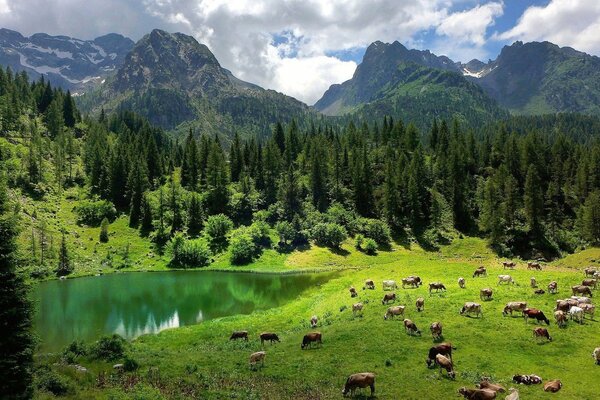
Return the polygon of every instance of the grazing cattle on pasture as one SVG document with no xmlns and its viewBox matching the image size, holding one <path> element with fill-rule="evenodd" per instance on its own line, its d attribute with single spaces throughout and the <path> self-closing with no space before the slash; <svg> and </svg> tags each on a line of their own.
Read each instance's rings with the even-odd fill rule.
<svg viewBox="0 0 600 400">
<path fill-rule="evenodd" d="M 408 277 L 406 278 L 402 278 L 401 283 L 402 281 L 402 288 L 404 288 L 407 286 L 416 288 L 419 286 L 419 282 L 413 277 Z"/>
<path fill-rule="evenodd" d="M 527 307 L 527 303 L 522 301 L 518 301 L 514 302 L 511 302 L 507 303 L 503 310 L 503 315 L 505 316 L 509 314 L 510 313 L 512 317 L 512 315 L 513 311 L 517 311 L 522 313 Z"/>
<path fill-rule="evenodd" d="M 593 297 L 592 291 L 590 287 L 581 285 L 577 285 L 571 287 L 574 296 L 575 295 L 582 294 L 591 297 Z"/>
<path fill-rule="evenodd" d="M 539 327 L 537 327 L 533 329 L 533 335 L 536 339 L 541 338 L 545 338 L 549 341 L 552 341 L 552 338 L 549 333 L 547 329 L 545 328 Z"/>
<path fill-rule="evenodd" d="M 491 288 L 484 288 L 480 290 L 480 299 L 483 300 L 490 300 L 492 299 L 493 291 Z"/>
<path fill-rule="evenodd" d="M 261 367 L 264 366 L 264 361 L 266 357 L 266 353 L 264 351 L 260 351 L 258 352 L 252 353 L 249 360 L 250 368 L 255 368 L 260 362 Z"/>
<path fill-rule="evenodd" d="M 412 320 L 408 319 L 404 319 L 403 324 L 404 322 L 405 331 L 410 335 L 419 335 L 420 337 L 421 333 L 419 329 L 418 329 L 416 325 Z"/>
<path fill-rule="evenodd" d="M 540 263 L 538 262 L 528 262 L 527 264 L 527 268 L 528 270 L 532 269 L 541 271 L 542 269 L 542 267 Z"/>
<path fill-rule="evenodd" d="M 365 286 L 362 288 L 365 289 L 373 290 L 375 289 L 375 285 L 373 280 L 369 279 L 368 278 L 365 282 Z"/>
<path fill-rule="evenodd" d="M 234 331 L 230 337 L 229 341 L 230 340 L 245 339 L 243 340 L 248 341 L 248 332 L 246 331 Z"/>
<path fill-rule="evenodd" d="M 600 271 L 596 271 L 593 276 L 596 279 L 600 279 Z"/>
<path fill-rule="evenodd" d="M 420 286 L 422 285 L 422 281 L 420 277 L 419 276 L 415 276 L 411 275 L 412 276 L 408 276 L 407 278 L 412 279 Z"/>
<path fill-rule="evenodd" d="M 592 354 L 593 359 L 594 358 L 596 365 L 600 365 L 600 347 L 597 348 L 596 347 Z"/>
<path fill-rule="evenodd" d="M 390 302 L 395 302 L 396 298 L 396 294 L 394 293 L 389 293 L 385 294 L 382 300 L 382 304 L 387 304 Z"/>
<path fill-rule="evenodd" d="M 473 274 L 473 278 L 483 276 L 487 276 L 487 271 L 485 267 L 481 266 L 475 270 Z"/>
<path fill-rule="evenodd" d="M 594 277 L 595 273 L 598 272 L 596 268 L 592 267 L 588 267 L 584 269 L 584 273 L 586 277 Z"/>
<path fill-rule="evenodd" d="M 484 389 L 491 390 L 498 393 L 502 393 L 506 392 L 506 390 L 503 386 L 496 384 L 491 383 L 490 381 L 486 379 L 482 379 L 479 385 L 478 385 L 480 389 Z"/>
<path fill-rule="evenodd" d="M 536 289 L 534 292 L 534 294 L 538 295 L 542 295 L 545 294 L 545 290 L 541 289 Z"/>
<path fill-rule="evenodd" d="M 383 283 L 383 289 L 384 291 L 389 290 L 393 290 L 399 288 L 394 280 L 384 280 Z"/>
<path fill-rule="evenodd" d="M 428 353 L 428 357 L 426 360 L 427 367 L 431 367 L 431 366 L 435 359 L 437 354 L 441 354 L 446 356 L 452 360 L 452 350 L 456 348 L 449 342 L 445 342 L 438 345 L 434 346 L 430 348 Z"/>
<path fill-rule="evenodd" d="M 531 374 L 532 375 L 514 375 L 512 379 L 514 383 L 527 385 L 540 384 L 542 383 L 542 379 L 539 376 Z"/>
<path fill-rule="evenodd" d="M 558 290 L 558 285 L 556 281 L 553 281 L 548 284 L 548 290 L 550 294 L 556 294 Z"/>
<path fill-rule="evenodd" d="M 423 297 L 418 297 L 416 301 L 416 307 L 418 312 L 420 312 L 424 310 L 424 305 L 425 301 Z"/>
<path fill-rule="evenodd" d="M 515 388 L 509 388 L 509 393 L 505 398 L 505 400 L 520 400 L 519 393 Z"/>
<path fill-rule="evenodd" d="M 318 343 L 320 346 L 322 343 L 322 334 L 319 332 L 313 332 L 306 334 L 303 338 L 303 340 L 301 345 L 301 349 L 306 349 L 304 348 L 312 347 L 312 343 Z"/>
<path fill-rule="evenodd" d="M 504 283 L 508 284 L 511 283 L 514 285 L 515 283 L 513 279 L 510 275 L 498 275 L 498 285 L 502 284 L 500 283 Z"/>
<path fill-rule="evenodd" d="M 263 345 L 265 341 L 270 341 L 272 345 L 275 342 L 280 342 L 280 339 L 279 339 L 277 334 L 269 332 L 264 332 L 260 334 L 261 345 Z"/>
<path fill-rule="evenodd" d="M 317 327 L 318 321 L 318 317 L 315 315 L 313 315 L 310 320 L 311 329 Z"/>
<path fill-rule="evenodd" d="M 547 325 L 551 325 L 549 320 L 542 311 L 534 308 L 525 308 L 522 312 L 523 318 L 524 316 L 525 323 L 527 323 L 529 318 L 535 319 L 535 320 L 539 322 L 542 321 L 546 323 Z"/>
<path fill-rule="evenodd" d="M 562 387 L 562 382 L 559 380 L 552 380 L 545 383 L 543 388 L 545 392 L 549 392 L 554 393 L 558 392 Z"/>
<path fill-rule="evenodd" d="M 440 376 L 442 373 L 442 369 L 446 369 L 448 376 L 452 379 L 456 378 L 455 377 L 455 372 L 453 369 L 453 364 L 451 360 L 443 355 L 439 354 L 437 354 L 435 359 L 435 363 L 440 367 Z"/>
<path fill-rule="evenodd" d="M 434 289 L 437 292 L 442 291 L 446 291 L 446 289 L 445 285 L 439 282 L 434 282 L 429 284 L 429 293 L 431 294 Z"/>
<path fill-rule="evenodd" d="M 562 327 L 566 326 L 567 322 L 567 318 L 566 313 L 560 310 L 558 310 L 554 312 L 554 317 L 558 326 L 561 327 Z"/>
<path fill-rule="evenodd" d="M 360 311 L 362 312 L 363 308 L 363 303 L 361 303 L 359 302 L 352 305 L 352 310 L 353 314 L 355 314 Z"/>
<path fill-rule="evenodd" d="M 583 303 L 584 304 L 592 304 L 592 302 L 590 298 L 583 296 L 571 296 L 570 300 L 574 300 L 579 304 Z M 573 305 L 575 305 L 574 303 Z"/>
<path fill-rule="evenodd" d="M 565 312 L 569 311 L 571 307 L 580 305 L 578 300 L 571 298 L 569 299 L 557 300 L 555 310 L 560 310 Z"/>
<path fill-rule="evenodd" d="M 595 279 L 584 279 L 582 282 L 582 286 L 586 286 L 590 287 L 594 289 L 597 289 L 597 280 Z"/>
<path fill-rule="evenodd" d="M 405 307 L 406 306 L 393 306 L 388 308 L 384 316 L 384 320 L 387 320 L 388 318 L 392 319 L 396 316 L 404 315 Z"/>
<path fill-rule="evenodd" d="M 462 315 L 467 314 L 475 314 L 478 318 L 479 316 L 483 317 L 482 309 L 480 304 L 472 302 L 466 302 L 460 311 L 461 316 Z"/>
<path fill-rule="evenodd" d="M 442 336 L 442 323 L 438 321 L 431 324 L 430 329 L 433 339 L 436 340 L 440 339 Z"/>
<path fill-rule="evenodd" d="M 509 262 L 506 261 L 502 263 L 504 269 L 514 269 L 516 265 L 515 263 L 511 261 Z"/>
<path fill-rule="evenodd" d="M 458 284 L 460 288 L 464 289 L 466 285 L 466 282 L 464 278 L 463 277 L 459 277 L 461 278 L 458 278 Z"/>
<path fill-rule="evenodd" d="M 353 374 L 348 377 L 346 382 L 342 391 L 343 396 L 345 397 L 349 394 L 353 396 L 356 389 L 360 389 L 370 387 L 370 393 L 372 397 L 375 392 L 375 374 L 370 372 L 365 372 L 363 373 L 359 373 Z"/>
<path fill-rule="evenodd" d="M 530 284 L 531 288 L 537 288 L 537 282 L 535 277 L 531 277 L 530 280 Z"/>
<path fill-rule="evenodd" d="M 358 294 L 355 288 L 353 286 L 349 288 L 349 293 L 350 291 L 351 298 L 357 297 L 358 295 Z"/>
<path fill-rule="evenodd" d="M 578 306 L 572 306 L 569 311 L 569 315 L 571 320 L 577 320 L 580 324 L 583 323 L 584 317 L 584 312 L 582 308 Z"/>
<path fill-rule="evenodd" d="M 462 387 L 457 392 L 466 399 L 471 400 L 491 400 L 496 399 L 497 393 L 494 391 L 487 389 L 473 389 Z"/>
<path fill-rule="evenodd" d="M 586 303 L 580 303 L 579 306 L 583 310 L 584 314 L 584 319 L 585 317 L 585 315 L 590 315 L 592 319 L 595 313 L 595 305 Z"/>
</svg>

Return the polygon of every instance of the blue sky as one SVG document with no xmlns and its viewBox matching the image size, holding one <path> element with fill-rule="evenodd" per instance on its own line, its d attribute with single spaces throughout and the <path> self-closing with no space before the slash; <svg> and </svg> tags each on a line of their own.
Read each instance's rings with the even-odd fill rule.
<svg viewBox="0 0 600 400">
<path fill-rule="evenodd" d="M 454 60 L 466 62 L 474 58 L 484 61 L 496 58 L 502 47 L 515 41 L 548 41 L 600 56 L 600 0 L 194 0 L 17 0 L 0 0 L 0 27 L 17 30 L 26 35 L 38 32 L 88 39 L 115 31 L 137 40 L 154 28 L 189 34 L 210 48 L 221 64 L 239 78 L 295 97 L 309 104 L 318 100 L 331 84 L 340 83 L 351 78 L 368 45 L 377 40 L 385 42 L 399 41 L 409 48 L 428 49 L 439 55 L 446 55 Z"/>
</svg>

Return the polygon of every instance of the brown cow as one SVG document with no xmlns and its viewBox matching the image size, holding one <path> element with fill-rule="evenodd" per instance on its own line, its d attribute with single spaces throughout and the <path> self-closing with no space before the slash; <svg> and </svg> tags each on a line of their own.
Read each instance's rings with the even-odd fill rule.
<svg viewBox="0 0 600 400">
<path fill-rule="evenodd" d="M 429 293 L 431 294 L 434 289 L 437 292 L 441 291 L 439 290 L 446 291 L 446 289 L 445 285 L 439 282 L 434 282 L 429 284 Z"/>
<path fill-rule="evenodd" d="M 535 277 L 531 277 L 530 280 L 530 284 L 531 288 L 537 288 L 537 282 Z"/>
<path fill-rule="evenodd" d="M 405 288 L 408 284 L 408 286 L 416 288 L 419 286 L 419 282 L 414 278 L 416 277 L 408 277 L 406 278 L 402 278 L 401 280 L 402 284 L 402 288 Z"/>
<path fill-rule="evenodd" d="M 597 269 L 593 267 L 588 267 L 584 269 L 584 272 L 586 277 L 593 277 L 594 275 L 597 271 Z"/>
<path fill-rule="evenodd" d="M 412 279 L 417 282 L 417 283 L 420 287 L 422 285 L 422 281 L 420 277 L 418 276 L 414 276 L 412 275 L 408 277 L 408 278 Z"/>
<path fill-rule="evenodd" d="M 470 389 L 465 387 L 461 387 L 458 391 L 459 394 L 463 395 L 464 398 L 470 400 L 492 400 L 496 398 L 497 394 L 496 392 L 491 390 L 485 389 Z"/>
<path fill-rule="evenodd" d="M 311 329 L 317 327 L 318 323 L 318 317 L 315 315 L 313 315 L 310 320 Z"/>
<path fill-rule="evenodd" d="M 414 322 L 409 319 L 404 319 L 403 324 L 404 322 L 405 330 L 409 335 L 416 335 L 420 336 L 421 334 L 420 330 L 419 330 Z"/>
<path fill-rule="evenodd" d="M 361 311 L 362 313 L 363 308 L 363 304 L 359 302 L 352 305 L 352 310 L 353 314 L 355 314 L 359 311 Z"/>
<path fill-rule="evenodd" d="M 503 262 L 502 262 L 504 270 L 505 269 L 514 269 L 516 265 L 514 262 L 510 261 L 510 262 L 505 261 Z"/>
<path fill-rule="evenodd" d="M 248 332 L 246 331 L 234 331 L 230 337 L 229 341 L 230 340 L 244 339 L 244 340 L 248 341 Z"/>
<path fill-rule="evenodd" d="M 577 285 L 571 287 L 574 296 L 575 295 L 581 294 L 585 295 L 588 295 L 589 297 L 593 297 L 593 295 L 590 287 L 581 285 Z"/>
<path fill-rule="evenodd" d="M 547 325 L 551 325 L 550 324 L 549 320 L 542 311 L 534 308 L 525 308 L 522 312 L 523 318 L 524 316 L 525 323 L 527 323 L 529 318 L 535 319 L 539 322 L 540 321 L 544 321 Z"/>
<path fill-rule="evenodd" d="M 365 372 L 363 373 L 359 373 L 353 374 L 348 377 L 343 390 L 342 391 L 343 396 L 345 397 L 349 394 L 353 396 L 356 389 L 370 387 L 371 392 L 371 396 L 373 396 L 375 392 L 375 373 Z"/>
<path fill-rule="evenodd" d="M 252 353 L 249 360 L 250 368 L 256 367 L 260 361 L 261 367 L 264 366 L 264 361 L 266 357 L 266 353 L 264 351 L 260 351 L 258 352 Z"/>
<path fill-rule="evenodd" d="M 440 367 L 440 376 L 442 373 L 442 369 L 446 370 L 448 375 L 451 379 L 455 379 L 455 372 L 453 369 L 453 364 L 451 360 L 443 355 L 439 354 L 437 354 L 435 359 L 435 363 Z"/>
<path fill-rule="evenodd" d="M 375 285 L 373 280 L 371 279 L 369 279 L 365 281 L 365 286 L 362 288 L 365 289 L 373 290 L 375 289 Z"/>
<path fill-rule="evenodd" d="M 555 393 L 559 391 L 562 387 L 562 382 L 559 380 L 553 380 L 546 382 L 544 385 L 544 391 L 547 392 Z"/>
<path fill-rule="evenodd" d="M 462 277 L 461 276 L 458 280 L 458 284 L 460 288 L 464 289 L 466 285 L 466 282 L 464 278 Z"/>
<path fill-rule="evenodd" d="M 554 312 L 554 316 L 557 324 L 559 327 L 563 327 L 566 326 L 567 322 L 567 317 L 566 313 L 560 310 L 558 310 Z"/>
<path fill-rule="evenodd" d="M 468 314 L 466 315 L 474 314 L 478 317 L 483 317 L 483 314 L 482 309 L 480 304 L 472 302 L 466 302 L 460 311 L 460 315 L 463 315 Z"/>
<path fill-rule="evenodd" d="M 527 308 L 527 303 L 522 301 L 518 301 L 514 302 L 511 302 L 507 303 L 502 312 L 504 316 L 508 315 L 510 313 L 511 317 L 513 313 L 513 311 L 517 311 L 522 312 Z"/>
<path fill-rule="evenodd" d="M 527 267 L 528 271 L 529 269 L 540 270 L 541 272 L 542 268 L 542 267 L 540 263 L 538 262 L 529 262 L 527 263 Z"/>
<path fill-rule="evenodd" d="M 590 287 L 594 289 L 597 289 L 597 280 L 595 279 L 584 279 L 582 282 L 582 286 L 586 286 Z"/>
<path fill-rule="evenodd" d="M 349 291 L 351 295 L 351 298 L 357 297 L 358 295 L 358 293 L 357 293 L 355 288 L 353 286 L 349 288 Z"/>
<path fill-rule="evenodd" d="M 533 335 L 536 339 L 541 338 L 545 338 L 549 341 L 552 341 L 552 338 L 549 333 L 547 329 L 545 328 L 539 327 L 537 327 L 533 329 Z"/>
<path fill-rule="evenodd" d="M 560 310 L 564 312 L 568 312 L 569 311 L 571 307 L 578 306 L 579 302 L 577 300 L 573 299 L 566 299 L 562 300 L 557 300 L 555 310 Z"/>
<path fill-rule="evenodd" d="M 418 297 L 416 301 L 416 307 L 418 312 L 420 312 L 424 310 L 424 302 L 425 302 L 423 297 Z"/>
<path fill-rule="evenodd" d="M 480 299 L 483 300 L 490 300 L 492 299 L 493 291 L 491 288 L 485 288 L 480 290 Z"/>
<path fill-rule="evenodd" d="M 556 294 L 558 290 L 558 285 L 556 281 L 553 281 L 548 284 L 548 289 L 549 293 L 554 294 Z"/>
<path fill-rule="evenodd" d="M 442 336 L 442 323 L 438 321 L 431 324 L 430 329 L 433 339 L 436 340 L 440 339 Z"/>
<path fill-rule="evenodd" d="M 312 347 L 312 343 L 318 343 L 320 346 L 322 343 L 322 334 L 319 332 L 313 332 L 306 334 L 303 338 L 303 340 L 301 345 L 301 349 L 306 349 L 304 348 Z"/>
<path fill-rule="evenodd" d="M 491 390 L 497 393 L 502 393 L 506 392 L 506 390 L 503 386 L 496 384 L 491 383 L 490 381 L 486 379 L 482 379 L 479 385 L 478 385 L 480 389 L 484 389 Z"/>
<path fill-rule="evenodd" d="M 487 276 L 487 271 L 485 267 L 481 266 L 475 270 L 473 274 L 473 278 L 483 276 Z"/>
<path fill-rule="evenodd" d="M 541 289 L 536 289 L 534 292 L 534 294 L 538 295 L 542 295 L 545 294 L 545 290 Z"/>
<path fill-rule="evenodd" d="M 431 366 L 435 359 L 437 354 L 441 354 L 447 356 L 452 361 L 452 350 L 457 349 L 449 342 L 445 342 L 438 345 L 434 346 L 430 348 L 428 354 L 428 358 L 426 359 L 426 363 L 428 367 L 432 367 Z"/>
<path fill-rule="evenodd" d="M 395 302 L 396 300 L 396 294 L 394 293 L 386 293 L 383 298 L 382 300 L 382 304 L 384 305 L 389 303 L 390 302 Z"/>
<path fill-rule="evenodd" d="M 585 317 L 585 315 L 590 315 L 592 319 L 595 313 L 595 305 L 586 303 L 580 303 L 579 306 L 582 310 L 583 308 L 584 315 L 584 319 Z"/>
<path fill-rule="evenodd" d="M 388 318 L 393 319 L 395 315 L 396 316 L 400 315 L 404 316 L 405 306 L 393 306 L 388 308 L 384 316 L 384 320 L 387 320 Z"/>
<path fill-rule="evenodd" d="M 280 339 L 279 339 L 277 334 L 269 332 L 264 332 L 260 334 L 261 345 L 263 345 L 265 341 L 270 341 L 272 345 L 275 342 L 280 342 Z"/>
</svg>

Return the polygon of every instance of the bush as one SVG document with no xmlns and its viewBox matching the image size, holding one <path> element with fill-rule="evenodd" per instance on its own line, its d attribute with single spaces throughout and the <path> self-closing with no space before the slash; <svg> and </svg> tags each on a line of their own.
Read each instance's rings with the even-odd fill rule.
<svg viewBox="0 0 600 400">
<path fill-rule="evenodd" d="M 312 232 L 312 237 L 315 242 L 321 245 L 328 246 L 335 248 L 339 248 L 341 244 L 347 237 L 347 232 L 345 228 L 337 224 L 333 223 L 318 223 L 313 227 Z"/>
<path fill-rule="evenodd" d="M 250 225 L 247 230 L 256 246 L 269 247 L 271 243 L 271 239 L 269 234 L 271 230 L 267 222 L 261 221 L 256 221 Z"/>
<path fill-rule="evenodd" d="M 67 394 L 72 391 L 72 388 L 70 382 L 60 375 L 52 370 L 49 366 L 45 365 L 38 368 L 35 373 L 35 386 L 40 390 L 49 392 L 56 396 L 62 396 Z"/>
<path fill-rule="evenodd" d="M 116 210 L 114 206 L 111 202 L 104 200 L 99 201 L 82 201 L 73 209 L 77 215 L 77 221 L 79 224 L 83 224 L 91 226 L 98 226 L 105 218 L 112 222 L 116 216 Z"/>
<path fill-rule="evenodd" d="M 90 354 L 93 358 L 107 361 L 111 361 L 123 357 L 125 349 L 126 343 L 125 339 L 116 333 L 112 335 L 106 336 L 101 337 L 97 342 L 92 345 L 90 350 Z"/>
<path fill-rule="evenodd" d="M 123 364 L 123 369 L 128 372 L 131 372 L 137 370 L 139 367 L 139 365 L 137 361 L 129 357 L 126 357 Z"/>
<path fill-rule="evenodd" d="M 390 244 L 391 240 L 391 232 L 389 227 L 387 223 L 383 221 L 376 219 L 364 218 L 360 220 L 361 230 L 365 237 L 370 238 L 376 241 L 379 245 L 386 246 Z"/>
<path fill-rule="evenodd" d="M 344 227 L 349 231 L 350 231 L 356 219 L 356 215 L 353 212 L 346 209 L 339 203 L 334 203 L 336 204 L 331 205 L 327 211 L 326 214 L 328 221 L 338 224 Z"/>
<path fill-rule="evenodd" d="M 240 229 L 232 235 L 230 247 L 230 260 L 232 263 L 237 265 L 250 263 L 256 254 L 257 249 L 251 236 L 247 231 L 247 229 Z"/>
<path fill-rule="evenodd" d="M 172 259 L 170 265 L 178 267 L 187 268 L 204 267 L 210 264 L 212 254 L 208 245 L 204 239 L 197 239 L 187 240 L 180 232 L 172 237 L 171 248 Z"/>
<path fill-rule="evenodd" d="M 81 356 L 85 356 L 87 353 L 87 349 L 84 343 L 79 341 L 73 341 L 67 346 L 63 352 L 62 358 L 66 363 L 71 364 L 75 363 L 76 359 Z"/>
<path fill-rule="evenodd" d="M 367 254 L 372 255 L 376 254 L 378 246 L 374 239 L 369 238 L 365 240 L 364 249 L 364 250 Z"/>
<path fill-rule="evenodd" d="M 233 222 L 226 215 L 222 214 L 215 215 L 209 216 L 206 222 L 204 231 L 209 238 L 212 243 L 226 243 L 228 233 L 232 230 L 233 226 Z"/>
<path fill-rule="evenodd" d="M 362 248 L 363 243 L 365 239 L 363 235 L 361 234 L 357 234 L 355 237 L 355 248 L 359 250 L 363 249 Z"/>
<path fill-rule="evenodd" d="M 101 227 L 99 239 L 100 242 L 105 243 L 109 241 L 108 230 L 109 222 L 107 218 L 104 218 L 101 223 Z"/>
</svg>

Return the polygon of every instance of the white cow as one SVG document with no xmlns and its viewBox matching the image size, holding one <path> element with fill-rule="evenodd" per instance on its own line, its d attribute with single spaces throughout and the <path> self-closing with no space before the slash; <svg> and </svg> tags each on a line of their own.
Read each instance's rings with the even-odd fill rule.
<svg viewBox="0 0 600 400">
<path fill-rule="evenodd" d="M 387 320 L 388 318 L 393 319 L 395 315 L 396 316 L 404 316 L 405 306 L 393 306 L 388 308 L 384 316 L 384 319 Z"/>
<path fill-rule="evenodd" d="M 505 283 L 509 284 L 510 283 L 515 284 L 515 283 L 513 279 L 510 275 L 498 275 L 498 284 Z"/>
<path fill-rule="evenodd" d="M 398 287 L 395 281 L 393 280 L 384 280 L 383 283 L 383 290 L 391 290 L 398 289 Z"/>
<path fill-rule="evenodd" d="M 571 299 L 576 300 L 578 303 L 583 304 L 592 304 L 592 302 L 590 298 L 583 296 L 571 296 Z"/>
<path fill-rule="evenodd" d="M 576 320 L 580 323 L 583 323 L 584 315 L 584 310 L 580 307 L 576 306 L 572 306 L 569 311 L 570 319 L 572 320 Z"/>
<path fill-rule="evenodd" d="M 467 314 L 474 314 L 478 317 L 483 317 L 482 309 L 480 304 L 472 302 L 466 302 L 460 311 L 461 316 L 462 315 Z"/>
</svg>

